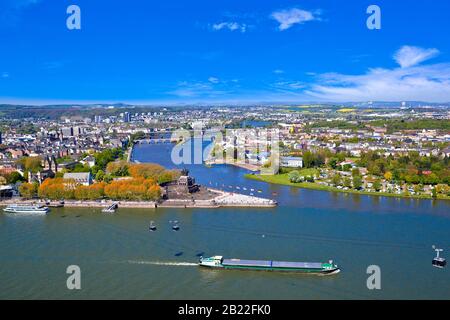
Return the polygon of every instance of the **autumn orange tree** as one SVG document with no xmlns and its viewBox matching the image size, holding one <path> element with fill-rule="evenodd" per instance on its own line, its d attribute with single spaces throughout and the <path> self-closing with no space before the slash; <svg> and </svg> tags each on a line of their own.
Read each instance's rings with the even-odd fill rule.
<svg viewBox="0 0 450 320">
<path fill-rule="evenodd" d="M 159 199 L 161 195 L 161 191 L 159 186 L 154 179 L 149 178 L 147 179 L 141 177 L 137 178 L 125 179 L 113 181 L 105 186 L 104 191 L 106 196 L 111 199 L 116 200 L 135 200 L 139 201 L 144 200 L 155 200 Z"/>
<path fill-rule="evenodd" d="M 176 170 L 167 170 L 163 167 L 157 164 L 132 164 L 122 161 L 117 161 L 108 163 L 106 170 L 109 175 L 116 176 L 130 176 L 126 178 L 122 178 L 114 180 L 109 183 L 103 182 L 98 182 L 89 186 L 80 185 L 74 179 L 64 179 L 60 177 L 45 180 L 39 188 L 38 194 L 40 198 L 56 199 L 98 200 L 105 197 L 115 200 L 132 200 L 136 201 L 151 200 L 158 200 L 161 196 L 161 191 L 160 184 L 176 180 L 180 176 L 180 172 Z"/>
<path fill-rule="evenodd" d="M 75 181 L 61 178 L 56 178 L 54 179 L 46 179 L 40 186 L 38 190 L 38 194 L 40 198 L 47 198 L 52 200 L 65 199 L 74 199 L 74 191 L 77 185 L 76 185 Z"/>
<path fill-rule="evenodd" d="M 159 176 L 165 172 L 165 168 L 164 167 L 157 164 L 133 164 L 128 169 L 131 176 L 135 178 L 141 178 L 139 177 L 148 178 L 154 178 L 156 181 L 159 177 Z"/>
<path fill-rule="evenodd" d="M 75 190 L 74 191 L 74 198 L 78 200 L 95 200 L 103 198 L 105 194 L 104 189 L 106 184 L 102 182 L 88 186 L 80 185 L 76 186 Z"/>
</svg>

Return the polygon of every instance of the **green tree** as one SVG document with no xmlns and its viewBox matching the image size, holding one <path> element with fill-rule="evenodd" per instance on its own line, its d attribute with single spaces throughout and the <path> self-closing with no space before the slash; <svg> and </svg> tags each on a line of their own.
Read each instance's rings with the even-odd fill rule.
<svg viewBox="0 0 450 320">
<path fill-rule="evenodd" d="M 14 172 L 12 172 L 7 178 L 9 184 L 14 184 L 20 181 L 25 181 L 24 177 L 18 172 L 16 171 Z"/>
<path fill-rule="evenodd" d="M 353 188 L 357 190 L 361 189 L 363 183 L 362 178 L 360 175 L 357 175 L 353 177 Z"/>
<path fill-rule="evenodd" d="M 309 151 L 305 151 L 303 154 L 303 164 L 305 168 L 309 168 L 313 167 L 314 163 L 314 155 Z"/>
<path fill-rule="evenodd" d="M 338 186 L 341 185 L 342 181 L 341 176 L 338 174 L 336 174 L 332 177 L 331 182 L 334 186 Z"/>
<path fill-rule="evenodd" d="M 95 180 L 99 181 L 103 181 L 105 176 L 105 174 L 103 170 L 99 170 L 99 172 L 98 170 L 95 176 Z"/>
<path fill-rule="evenodd" d="M 352 184 L 351 179 L 349 177 L 345 177 L 343 181 L 344 187 L 351 188 Z"/>
<path fill-rule="evenodd" d="M 352 177 L 359 176 L 361 175 L 359 168 L 353 168 L 352 171 Z"/>
<path fill-rule="evenodd" d="M 328 166 L 333 169 L 336 169 L 338 161 L 339 160 L 335 157 L 331 158 L 330 158 L 328 162 Z"/>
<path fill-rule="evenodd" d="M 377 192 L 381 190 L 382 186 L 381 181 L 380 179 L 376 179 L 373 183 L 373 187 Z"/>
<path fill-rule="evenodd" d="M 288 173 L 288 177 L 290 181 L 290 182 L 295 183 L 299 182 L 300 178 L 300 176 L 299 171 L 295 170 L 292 171 Z"/>
<path fill-rule="evenodd" d="M 432 198 L 436 199 L 437 197 L 437 192 L 435 187 L 433 187 L 432 190 Z"/>
</svg>

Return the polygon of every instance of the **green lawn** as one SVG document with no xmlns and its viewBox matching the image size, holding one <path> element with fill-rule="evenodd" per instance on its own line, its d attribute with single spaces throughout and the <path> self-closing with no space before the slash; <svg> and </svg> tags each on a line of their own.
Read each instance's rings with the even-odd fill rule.
<svg viewBox="0 0 450 320">
<path fill-rule="evenodd" d="M 310 189 L 333 192 L 349 193 L 356 194 L 376 196 L 382 196 L 404 198 L 432 199 L 432 197 L 427 195 L 409 195 L 403 194 L 383 193 L 379 192 L 379 193 L 363 191 L 359 191 L 351 189 L 347 190 L 339 189 L 334 187 L 322 185 L 317 183 L 304 182 L 298 183 L 292 183 L 289 179 L 288 174 L 266 175 L 246 174 L 245 177 L 249 179 L 275 184 L 284 185 L 301 188 Z M 315 174 L 314 170 L 317 172 L 317 169 L 302 169 L 303 170 L 298 170 L 302 176 Z M 439 194 L 438 199 L 443 199 L 447 200 L 450 198 Z"/>
</svg>

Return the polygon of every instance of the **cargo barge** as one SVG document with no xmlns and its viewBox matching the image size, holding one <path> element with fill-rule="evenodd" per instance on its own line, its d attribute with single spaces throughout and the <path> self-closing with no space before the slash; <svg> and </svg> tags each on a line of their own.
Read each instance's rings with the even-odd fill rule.
<svg viewBox="0 0 450 320">
<path fill-rule="evenodd" d="M 330 275 L 340 273 L 338 266 L 331 261 L 327 263 L 307 262 L 288 262 L 282 261 L 260 260 L 225 259 L 221 256 L 215 256 L 206 258 L 201 257 L 198 264 L 203 267 L 227 269 L 246 270 L 272 271 L 291 272 Z"/>
</svg>

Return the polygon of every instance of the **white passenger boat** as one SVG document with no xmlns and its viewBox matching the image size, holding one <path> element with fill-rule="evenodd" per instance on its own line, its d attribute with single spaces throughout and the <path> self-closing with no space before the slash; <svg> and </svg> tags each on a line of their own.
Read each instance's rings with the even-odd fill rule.
<svg viewBox="0 0 450 320">
<path fill-rule="evenodd" d="M 44 215 L 48 213 L 49 212 L 49 208 L 45 206 L 41 205 L 29 205 L 15 204 L 11 204 L 2 210 L 7 213 L 23 214 L 36 215 Z"/>
</svg>

